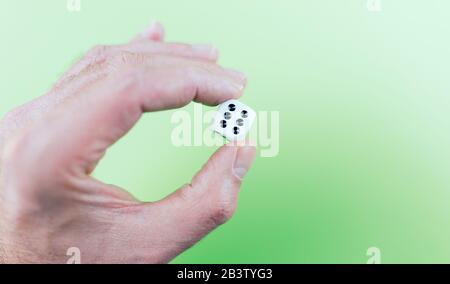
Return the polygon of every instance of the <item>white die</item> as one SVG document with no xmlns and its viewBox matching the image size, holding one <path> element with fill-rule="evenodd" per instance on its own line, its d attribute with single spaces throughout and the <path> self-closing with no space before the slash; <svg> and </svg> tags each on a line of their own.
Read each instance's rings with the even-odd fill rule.
<svg viewBox="0 0 450 284">
<path fill-rule="evenodd" d="M 250 130 L 253 123 L 256 117 L 256 112 L 246 105 L 236 100 L 230 100 L 221 104 L 215 116 L 214 121 L 212 127 L 213 130 L 221 135 L 231 141 L 237 141 L 244 140 L 247 134 Z"/>
</svg>

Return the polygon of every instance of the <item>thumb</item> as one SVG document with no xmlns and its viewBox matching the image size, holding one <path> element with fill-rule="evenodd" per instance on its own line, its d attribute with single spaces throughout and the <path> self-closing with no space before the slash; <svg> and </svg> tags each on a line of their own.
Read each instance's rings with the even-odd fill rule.
<svg viewBox="0 0 450 284">
<path fill-rule="evenodd" d="M 191 246 L 211 231 L 231 218 L 235 210 L 239 191 L 243 177 L 249 169 L 255 156 L 255 146 L 235 146 L 225 145 L 215 152 L 205 165 L 193 178 L 191 184 L 184 186 L 171 195 L 159 202 L 148 204 L 148 215 L 158 216 L 165 225 L 159 227 L 159 232 L 164 234 L 161 237 L 174 243 L 179 247 L 172 248 L 172 257 Z"/>
<path fill-rule="evenodd" d="M 241 147 L 237 146 L 226 145 L 217 151 L 194 177 L 190 185 L 186 186 L 175 193 L 175 200 L 177 195 L 181 195 L 186 202 L 193 202 L 202 206 L 198 208 L 198 214 L 211 220 L 214 227 L 223 223 L 230 219 L 234 212 L 237 204 L 237 200 L 242 180 L 250 168 L 255 155 L 255 151 L 254 147 L 246 146 Z"/>
<path fill-rule="evenodd" d="M 224 223 L 231 218 L 236 208 L 238 195 L 242 180 L 250 168 L 255 156 L 255 148 L 250 146 L 235 146 L 225 145 L 216 152 L 193 178 L 191 184 L 186 185 L 167 198 L 161 201 L 169 206 L 177 208 L 175 213 L 174 211 L 175 221 L 180 221 L 176 218 L 181 218 L 182 223 L 188 223 L 190 228 L 197 228 L 199 234 L 205 234 L 219 225 Z"/>
</svg>

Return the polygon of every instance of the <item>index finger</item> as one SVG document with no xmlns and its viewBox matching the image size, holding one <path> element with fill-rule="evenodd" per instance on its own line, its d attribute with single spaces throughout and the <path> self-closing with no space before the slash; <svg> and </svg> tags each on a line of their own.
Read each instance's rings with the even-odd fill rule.
<svg viewBox="0 0 450 284">
<path fill-rule="evenodd" d="M 29 153 L 29 157 L 35 157 L 40 165 L 39 170 L 52 171 L 64 169 L 69 169 L 71 173 L 89 174 L 104 154 L 107 148 L 118 140 L 130 130 L 144 112 L 175 108 L 183 106 L 192 101 L 196 101 L 210 105 L 217 104 L 230 99 L 240 97 L 245 85 L 233 80 L 212 68 L 206 70 L 193 64 L 192 66 L 161 66 L 149 69 L 144 66 L 135 66 L 106 81 L 99 83 L 87 92 L 69 99 L 61 105 L 53 112 L 47 115 L 27 132 L 28 137 L 23 141 L 34 141 L 33 153 Z"/>
</svg>

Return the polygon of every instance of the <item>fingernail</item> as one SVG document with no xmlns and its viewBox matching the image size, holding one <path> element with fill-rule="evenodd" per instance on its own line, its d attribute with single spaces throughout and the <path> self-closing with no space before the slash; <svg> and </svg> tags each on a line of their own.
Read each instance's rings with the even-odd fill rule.
<svg viewBox="0 0 450 284">
<path fill-rule="evenodd" d="M 144 29 L 141 33 L 142 36 L 145 37 L 149 37 L 152 33 L 156 24 L 157 23 L 153 22 L 151 24 Z"/>
<path fill-rule="evenodd" d="M 211 45 L 207 44 L 194 44 L 193 46 L 192 44 L 192 49 L 196 52 L 200 54 L 204 54 L 208 56 L 210 58 L 217 58 L 218 56 L 218 49 L 215 47 Z"/>
<path fill-rule="evenodd" d="M 235 168 L 234 171 L 235 175 L 240 179 L 243 179 L 247 173 L 248 171 L 248 169 L 244 168 Z"/>
<path fill-rule="evenodd" d="M 255 147 L 249 146 L 238 147 L 238 153 L 237 151 L 236 159 L 234 164 L 234 168 L 233 168 L 235 176 L 242 180 L 246 175 L 248 172 L 254 159 L 255 155 Z"/>
<path fill-rule="evenodd" d="M 238 92 L 241 96 L 242 94 L 242 93 L 245 88 L 245 84 L 243 83 L 233 83 L 235 82 L 232 83 L 235 89 L 236 91 L 237 89 L 237 94 Z"/>
<path fill-rule="evenodd" d="M 234 69 L 227 69 L 227 73 L 231 76 L 239 80 L 245 86 L 247 83 L 247 76 L 243 73 Z"/>
<path fill-rule="evenodd" d="M 159 37 L 163 36 L 163 30 L 162 26 L 159 22 L 155 21 L 154 20 L 141 34 L 141 36 L 145 38 L 153 39 L 153 37 Z"/>
</svg>

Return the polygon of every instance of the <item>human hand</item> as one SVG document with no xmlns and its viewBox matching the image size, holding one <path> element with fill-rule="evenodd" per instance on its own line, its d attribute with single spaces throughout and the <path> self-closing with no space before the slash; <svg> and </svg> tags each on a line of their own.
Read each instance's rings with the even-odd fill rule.
<svg viewBox="0 0 450 284">
<path fill-rule="evenodd" d="M 126 45 L 95 47 L 58 81 L 49 93 L 8 113 L 0 124 L 0 263 L 65 263 L 67 249 L 74 246 L 80 249 L 83 263 L 166 263 L 198 241 L 204 236 L 231 217 L 235 209 L 241 180 L 251 165 L 256 150 L 251 146 L 222 146 L 195 176 L 192 181 L 161 201 L 150 203 L 139 202 L 124 190 L 98 181 L 90 175 L 108 148 L 130 130 L 143 113 L 182 107 L 192 101 L 212 105 L 241 96 L 246 83 L 245 76 L 238 72 L 222 68 L 216 64 L 218 52 L 211 46 L 177 44 L 161 42 L 165 31 L 158 23 Z"/>
</svg>

